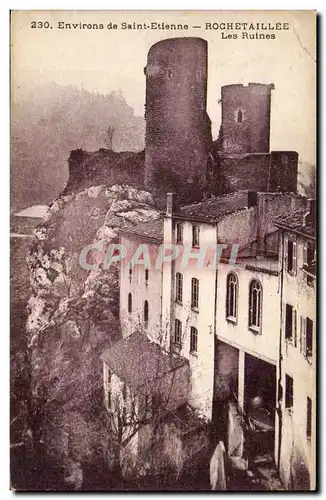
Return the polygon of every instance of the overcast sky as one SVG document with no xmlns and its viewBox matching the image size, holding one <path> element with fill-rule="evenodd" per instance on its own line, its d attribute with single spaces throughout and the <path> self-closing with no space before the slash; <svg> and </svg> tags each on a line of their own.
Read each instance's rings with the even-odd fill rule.
<svg viewBox="0 0 326 500">
<path fill-rule="evenodd" d="M 150 46 L 161 39 L 179 36 L 200 36 L 208 41 L 208 112 L 212 121 L 213 135 L 217 137 L 220 121 L 220 106 L 218 102 L 221 86 L 226 84 L 255 82 L 275 84 L 272 103 L 271 149 L 297 150 L 302 161 L 315 163 L 315 38 L 314 15 L 310 12 L 255 11 L 175 12 L 61 11 L 22 11 L 12 13 L 12 92 L 18 86 L 28 89 L 40 82 L 54 82 L 65 85 L 71 84 L 93 92 L 107 93 L 113 90 L 120 90 L 137 115 L 144 116 L 145 88 L 145 77 L 143 71 Z M 277 34 L 274 40 L 242 40 L 241 31 L 227 31 L 238 34 L 237 40 L 222 40 L 221 30 L 204 30 L 205 23 L 240 22 L 290 22 L 290 30 L 262 32 Z M 120 23 L 125 22 L 159 22 L 187 24 L 191 27 L 187 31 L 147 30 L 120 30 Z M 59 21 L 74 23 L 104 23 L 105 30 L 61 30 L 56 27 Z M 48 21 L 53 29 L 31 28 L 31 21 Z M 111 21 L 119 25 L 118 30 L 107 30 L 106 25 Z M 193 29 L 192 25 L 201 25 L 204 29 Z"/>
</svg>

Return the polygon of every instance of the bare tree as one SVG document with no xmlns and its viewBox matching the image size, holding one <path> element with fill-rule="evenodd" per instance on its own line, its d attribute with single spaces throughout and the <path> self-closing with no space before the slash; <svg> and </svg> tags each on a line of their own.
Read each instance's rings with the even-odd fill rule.
<svg viewBox="0 0 326 500">
<path fill-rule="evenodd" d="M 188 329 L 188 318 L 177 346 L 174 345 L 173 337 L 170 342 L 170 329 L 166 326 L 154 336 L 156 349 L 162 351 L 161 356 L 157 356 L 154 370 L 148 371 L 141 351 L 133 352 L 133 381 L 142 380 L 138 387 L 130 386 L 116 375 L 109 367 L 104 376 L 105 380 L 105 402 L 109 436 L 108 447 L 111 453 L 111 459 L 114 466 L 116 477 L 126 472 L 130 476 L 136 478 L 140 475 L 145 475 L 149 466 L 153 471 L 153 463 L 157 457 L 160 469 L 164 468 L 164 458 L 159 451 L 165 417 L 176 409 L 174 402 L 174 392 L 180 381 L 178 369 L 188 365 L 186 359 L 180 355 Z M 140 320 L 136 330 L 137 334 L 146 336 L 146 329 Z M 172 369 L 167 373 L 166 368 L 167 357 L 171 362 Z M 150 368 L 154 366 L 149 362 Z M 169 466 L 166 460 L 165 465 Z M 160 456 L 156 457 L 157 452 Z"/>
</svg>

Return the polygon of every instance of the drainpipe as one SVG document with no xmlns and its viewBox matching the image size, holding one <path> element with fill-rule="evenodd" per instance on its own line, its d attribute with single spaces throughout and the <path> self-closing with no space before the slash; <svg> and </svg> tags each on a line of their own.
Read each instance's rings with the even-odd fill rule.
<svg viewBox="0 0 326 500">
<path fill-rule="evenodd" d="M 164 322 L 163 327 L 168 327 L 168 337 L 166 340 L 166 347 L 170 346 L 171 331 L 173 316 L 173 295 L 174 291 L 172 287 L 173 283 L 174 265 L 174 260 L 165 263 L 165 267 L 162 262 L 161 278 L 162 276 L 162 317 Z M 173 217 L 176 211 L 177 202 L 175 193 L 167 193 L 167 203 L 166 214 L 164 218 L 163 244 L 171 245 L 173 240 Z"/>
<path fill-rule="evenodd" d="M 280 320 L 279 346 L 279 372 L 277 392 L 278 398 L 278 403 L 277 410 L 279 422 L 278 443 L 278 447 L 277 470 L 280 475 L 281 450 L 282 436 L 282 401 L 283 397 L 282 378 L 282 362 L 283 358 L 282 353 L 282 339 L 283 317 L 283 294 L 284 272 L 284 231 L 281 229 L 282 254 L 281 261 L 280 286 L 280 309 L 281 313 Z"/>
<path fill-rule="evenodd" d="M 217 310 L 217 296 L 218 276 L 218 255 L 216 255 L 215 270 L 215 281 L 214 300 L 214 326 L 213 330 L 214 334 L 214 338 L 217 334 L 216 329 L 217 320 L 216 318 Z M 218 236 L 217 227 L 216 225 L 216 245 L 218 241 Z"/>
<path fill-rule="evenodd" d="M 216 398 L 215 394 L 216 374 L 216 370 L 217 348 L 217 326 L 216 328 L 217 322 L 217 301 L 218 279 L 218 266 L 219 262 L 218 255 L 216 255 L 215 268 L 215 275 L 214 298 L 214 315 L 213 324 L 214 346 L 214 352 L 213 375 L 213 390 L 212 413 L 212 422 L 215 415 L 215 402 Z M 216 224 L 216 245 L 218 241 L 218 227 Z M 215 422 L 213 425 L 214 431 L 215 435 Z"/>
</svg>

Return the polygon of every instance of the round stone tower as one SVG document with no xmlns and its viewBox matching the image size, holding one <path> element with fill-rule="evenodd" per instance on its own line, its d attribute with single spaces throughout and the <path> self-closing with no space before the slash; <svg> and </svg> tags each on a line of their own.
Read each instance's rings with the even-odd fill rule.
<svg viewBox="0 0 326 500">
<path fill-rule="evenodd" d="M 158 193 L 173 191 L 177 192 L 181 197 L 194 199 L 202 197 L 202 189 L 206 181 L 206 161 L 212 144 L 211 129 L 211 123 L 206 111 L 207 87 L 207 42 L 200 38 L 185 37 L 163 40 L 152 46 L 148 54 L 147 65 L 144 69 L 146 77 L 146 101 L 145 108 L 146 130 L 145 165 L 145 185 Z"/>
<path fill-rule="evenodd" d="M 271 84 L 249 83 L 248 87 L 241 84 L 222 86 L 221 93 L 222 119 L 221 123 L 222 139 L 222 152 L 233 154 L 260 153 L 268 153 L 270 145 L 270 125 L 271 91 L 275 87 Z"/>
</svg>

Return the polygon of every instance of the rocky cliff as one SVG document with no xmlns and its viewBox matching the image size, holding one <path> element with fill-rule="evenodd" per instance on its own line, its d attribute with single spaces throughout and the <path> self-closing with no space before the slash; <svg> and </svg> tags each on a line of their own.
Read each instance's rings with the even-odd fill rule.
<svg viewBox="0 0 326 500">
<path fill-rule="evenodd" d="M 28 380 L 28 389 L 23 399 L 24 413 L 27 417 L 24 431 L 26 439 L 32 440 L 34 453 L 38 460 L 41 456 L 64 468 L 67 474 L 71 468 L 84 468 L 99 461 L 103 464 L 108 437 L 101 409 L 103 395 L 102 378 L 102 368 L 99 357 L 103 349 L 120 338 L 119 309 L 118 265 L 112 265 L 107 270 L 101 265 L 95 270 L 88 271 L 82 268 L 78 261 L 81 250 L 92 242 L 103 241 L 103 253 L 110 242 L 116 241 L 118 228 L 153 219 L 159 216 L 150 193 L 127 185 L 109 183 L 89 187 L 80 191 L 73 190 L 73 186 L 51 204 L 45 220 L 36 230 L 28 255 L 28 262 L 32 295 L 28 302 L 26 365 Z M 90 255 L 91 262 L 96 262 L 96 255 Z"/>
</svg>

